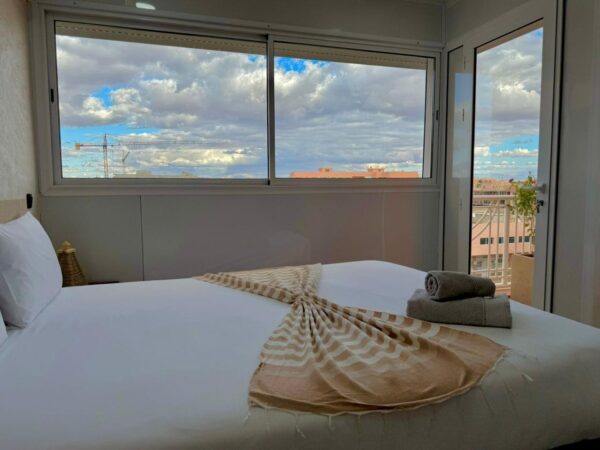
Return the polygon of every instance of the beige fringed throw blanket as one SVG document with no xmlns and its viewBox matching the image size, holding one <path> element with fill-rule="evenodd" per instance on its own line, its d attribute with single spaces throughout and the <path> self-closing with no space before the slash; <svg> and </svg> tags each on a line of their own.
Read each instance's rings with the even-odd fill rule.
<svg viewBox="0 0 600 450">
<path fill-rule="evenodd" d="M 481 336 L 398 315 L 340 306 L 317 296 L 321 273 L 321 264 L 205 275 L 199 280 L 271 298 L 291 305 L 291 310 L 265 344 L 260 355 L 260 363 L 254 374 L 249 387 L 249 401 L 252 406 L 325 414 L 358 413 L 407 409 L 440 402 L 465 392 L 478 383 L 502 356 L 505 348 Z"/>
</svg>

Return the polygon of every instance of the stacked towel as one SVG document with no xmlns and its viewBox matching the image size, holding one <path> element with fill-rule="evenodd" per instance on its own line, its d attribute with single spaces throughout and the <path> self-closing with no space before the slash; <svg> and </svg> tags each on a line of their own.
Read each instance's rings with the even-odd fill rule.
<svg viewBox="0 0 600 450">
<path fill-rule="evenodd" d="M 418 289 L 408 301 L 406 316 L 426 321 L 452 324 L 512 328 L 512 318 L 510 308 L 510 303 L 506 295 L 501 295 L 494 298 L 485 299 L 481 297 L 468 298 L 454 301 L 440 302 L 432 299 L 424 289 Z"/>
<path fill-rule="evenodd" d="M 473 276 L 465 273 L 446 271 L 430 271 L 427 275 L 425 281 L 425 288 L 433 300 L 443 301 L 468 298 L 469 297 L 493 297 L 495 293 L 495 285 L 492 279 Z"/>
<path fill-rule="evenodd" d="M 419 288 L 408 301 L 406 314 L 410 317 L 427 321 L 454 324 L 496 327 L 512 328 L 512 321 L 509 298 L 505 295 L 494 297 L 495 291 L 495 285 L 491 279 L 472 276 L 464 273 L 445 271 L 432 271 L 427 274 L 425 281 L 425 290 Z"/>
</svg>

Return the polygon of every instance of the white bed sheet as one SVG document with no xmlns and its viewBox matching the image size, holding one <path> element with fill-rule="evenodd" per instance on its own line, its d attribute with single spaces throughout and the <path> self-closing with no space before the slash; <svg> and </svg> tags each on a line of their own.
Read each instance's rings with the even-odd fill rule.
<svg viewBox="0 0 600 450">
<path fill-rule="evenodd" d="M 238 449 L 544 449 L 579 440 L 600 437 L 600 330 L 513 303 L 514 329 L 459 327 L 488 337 L 514 350 L 484 381 L 482 386 L 441 404 L 406 412 L 334 417 L 330 424 L 326 417 L 253 409 L 247 418 L 247 388 L 262 345 L 289 309 L 276 301 L 190 279 L 65 288 L 28 329 L 12 331 L 0 351 L 0 449 L 140 449 L 169 448 Z M 368 261 L 324 266 L 320 295 L 342 304 L 403 313 L 408 296 L 423 283 L 424 273 L 389 263 Z"/>
</svg>

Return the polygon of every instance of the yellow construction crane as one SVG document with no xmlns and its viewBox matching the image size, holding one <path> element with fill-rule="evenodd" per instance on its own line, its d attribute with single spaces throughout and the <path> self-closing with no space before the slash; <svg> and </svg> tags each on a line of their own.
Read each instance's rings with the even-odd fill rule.
<svg viewBox="0 0 600 450">
<path fill-rule="evenodd" d="M 123 147 L 127 148 L 131 146 L 137 147 L 150 146 L 179 145 L 193 145 L 204 144 L 200 141 L 183 141 L 177 140 L 149 141 L 133 141 L 109 143 L 108 138 L 109 135 L 105 133 L 103 136 L 102 143 L 75 143 L 74 148 L 79 151 L 82 147 L 89 148 L 102 148 L 103 154 L 103 158 L 104 178 L 109 178 L 109 170 L 108 147 Z M 123 149 L 121 160 L 124 173 L 125 162 L 131 151 Z"/>
<path fill-rule="evenodd" d="M 112 144 L 108 144 L 108 134 L 103 134 L 103 140 L 102 144 L 82 143 L 75 143 L 75 150 L 79 150 L 83 147 L 102 148 L 103 150 L 104 179 L 109 177 L 108 151 L 108 147 L 113 147 L 122 145 L 120 143 Z"/>
</svg>

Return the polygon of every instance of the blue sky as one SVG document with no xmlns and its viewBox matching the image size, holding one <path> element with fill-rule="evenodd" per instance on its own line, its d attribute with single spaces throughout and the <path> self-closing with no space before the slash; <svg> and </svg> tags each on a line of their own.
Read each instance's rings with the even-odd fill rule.
<svg viewBox="0 0 600 450">
<path fill-rule="evenodd" d="M 474 159 L 475 167 L 474 173 L 475 177 L 490 177 L 500 179 L 525 179 L 528 175 L 537 176 L 538 159 L 539 135 L 522 135 L 508 138 L 496 144 L 489 145 L 489 153 L 484 154 L 476 152 Z"/>
<path fill-rule="evenodd" d="M 306 70 L 307 62 L 318 67 L 325 67 L 328 63 L 324 61 L 314 60 L 306 60 L 297 58 L 279 57 L 275 57 L 275 64 L 278 69 L 284 72 L 293 72 L 302 73 Z"/>
<path fill-rule="evenodd" d="M 100 89 L 90 94 L 92 96 L 101 99 L 104 106 L 108 107 L 112 106 L 112 98 L 110 94 L 114 90 L 125 87 L 126 86 L 105 86 Z"/>
</svg>

